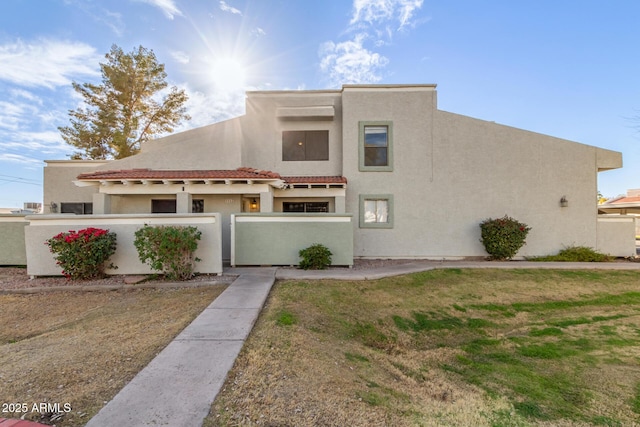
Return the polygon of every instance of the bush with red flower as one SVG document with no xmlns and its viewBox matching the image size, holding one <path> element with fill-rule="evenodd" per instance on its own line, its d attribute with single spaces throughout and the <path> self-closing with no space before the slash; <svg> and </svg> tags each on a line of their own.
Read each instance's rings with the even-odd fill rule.
<svg viewBox="0 0 640 427">
<path fill-rule="evenodd" d="M 73 279 L 91 279 L 104 277 L 105 263 L 116 251 L 116 234 L 104 229 L 90 227 L 77 231 L 72 230 L 60 233 L 44 242 L 53 254 L 56 261 L 63 269 L 62 273 L 67 277 Z M 109 268 L 117 268 L 111 264 Z"/>
<path fill-rule="evenodd" d="M 491 259 L 498 260 L 512 259 L 524 244 L 528 233 L 532 229 L 526 225 L 506 215 L 504 217 L 495 219 L 490 218 L 480 223 L 481 233 L 481 241 L 485 248 Z"/>
</svg>

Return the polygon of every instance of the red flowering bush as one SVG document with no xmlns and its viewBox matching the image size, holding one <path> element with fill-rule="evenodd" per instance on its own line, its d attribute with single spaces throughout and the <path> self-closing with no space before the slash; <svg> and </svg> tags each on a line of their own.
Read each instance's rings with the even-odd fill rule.
<svg viewBox="0 0 640 427">
<path fill-rule="evenodd" d="M 492 259 L 497 260 L 511 259 L 525 243 L 526 237 L 531 228 L 527 225 L 505 215 L 504 217 L 495 219 L 490 218 L 480 223 L 481 233 L 481 241 Z"/>
<path fill-rule="evenodd" d="M 77 231 L 72 230 L 60 233 L 44 242 L 49 248 L 57 262 L 63 269 L 62 273 L 67 277 L 73 279 L 84 279 L 99 278 L 104 276 L 105 263 L 116 251 L 116 234 L 103 229 L 89 227 L 85 229 Z M 114 268 L 111 264 L 109 267 Z"/>
</svg>

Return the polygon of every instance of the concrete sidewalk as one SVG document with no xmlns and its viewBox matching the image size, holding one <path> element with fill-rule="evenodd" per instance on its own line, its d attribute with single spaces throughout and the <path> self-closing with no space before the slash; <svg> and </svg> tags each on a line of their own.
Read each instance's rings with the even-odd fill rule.
<svg viewBox="0 0 640 427">
<path fill-rule="evenodd" d="M 213 402 L 255 322 L 275 280 L 276 268 L 253 268 L 240 272 L 240 276 L 161 352 L 94 417 L 88 422 L 87 427 L 155 426 L 188 427 L 201 426 Z"/>
<path fill-rule="evenodd" d="M 500 262 L 496 261 L 444 261 L 416 260 L 405 263 L 389 265 L 384 267 L 367 269 L 339 268 L 324 270 L 303 270 L 292 268 L 278 268 L 276 275 L 277 280 L 293 279 L 308 280 L 330 279 L 345 280 L 373 280 L 393 276 L 437 269 L 463 268 L 468 269 L 490 269 L 494 268 L 507 269 L 532 269 L 597 270 L 635 270 L 640 271 L 640 262 L 553 262 L 511 261 Z"/>
<path fill-rule="evenodd" d="M 640 270 L 640 263 L 625 262 L 601 263 L 547 263 L 522 261 L 500 262 L 472 261 L 429 261 L 418 260 L 371 269 L 337 268 L 326 270 L 307 271 L 291 268 L 225 268 L 225 274 L 240 276 L 128 384 L 88 423 L 86 427 L 130 427 L 147 426 L 196 427 L 201 425 L 254 324 L 276 279 L 313 279 L 368 280 L 428 270 L 450 268 L 567 269 Z"/>
</svg>

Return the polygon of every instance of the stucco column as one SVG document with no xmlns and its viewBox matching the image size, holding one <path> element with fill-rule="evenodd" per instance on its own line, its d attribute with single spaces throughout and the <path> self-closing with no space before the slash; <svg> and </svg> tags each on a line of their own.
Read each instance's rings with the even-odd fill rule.
<svg viewBox="0 0 640 427">
<path fill-rule="evenodd" d="M 178 192 L 176 199 L 176 213 L 184 214 L 192 212 L 192 197 L 191 193 L 185 192 Z"/>
<path fill-rule="evenodd" d="M 95 193 L 92 195 L 93 209 L 93 214 L 111 214 L 111 195 L 102 193 Z"/>
<path fill-rule="evenodd" d="M 335 196 L 335 213 L 346 213 L 346 197 L 344 196 Z"/>
<path fill-rule="evenodd" d="M 273 194 L 272 190 L 267 192 L 261 192 L 260 195 L 260 212 L 273 212 Z"/>
</svg>

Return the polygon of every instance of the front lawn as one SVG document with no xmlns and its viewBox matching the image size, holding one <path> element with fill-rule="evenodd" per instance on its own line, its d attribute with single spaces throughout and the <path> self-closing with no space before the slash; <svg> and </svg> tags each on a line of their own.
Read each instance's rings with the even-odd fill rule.
<svg viewBox="0 0 640 427">
<path fill-rule="evenodd" d="M 640 420 L 640 273 L 627 271 L 475 270 L 449 269 L 365 282 L 323 281 L 289 281 L 277 283 L 258 322 L 203 425 L 208 426 L 261 425 L 282 426 L 422 426 L 582 426 L 586 425 L 625 426 Z"/>
<path fill-rule="evenodd" d="M 88 292 L 78 291 L 0 295 L 0 418 L 24 418 L 62 427 L 83 426 L 182 330 L 225 289 L 226 285 L 213 285 L 209 287 L 178 289 L 136 289 Z"/>
</svg>

